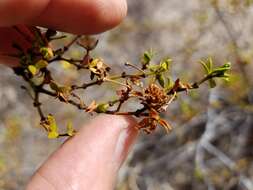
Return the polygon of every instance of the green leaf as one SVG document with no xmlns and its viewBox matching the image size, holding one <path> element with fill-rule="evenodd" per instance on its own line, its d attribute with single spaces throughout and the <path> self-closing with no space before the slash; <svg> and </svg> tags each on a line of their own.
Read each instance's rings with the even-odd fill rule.
<svg viewBox="0 0 253 190">
<path fill-rule="evenodd" d="M 48 66 L 48 62 L 44 60 L 39 60 L 38 63 L 37 61 L 35 65 L 38 70 L 39 68 L 39 70 Z"/>
<path fill-rule="evenodd" d="M 101 103 L 103 104 L 99 104 L 96 109 L 97 112 L 100 113 L 104 113 L 108 110 L 109 106 L 109 104 L 107 103 Z"/>
<path fill-rule="evenodd" d="M 53 131 L 51 132 L 49 132 L 48 135 L 48 139 L 53 139 L 58 138 L 59 134 L 57 132 Z"/>
<path fill-rule="evenodd" d="M 161 60 L 160 67 L 162 70 L 163 71 L 168 71 L 171 63 L 172 63 L 172 59 L 168 58 L 166 59 L 162 61 Z"/>
<path fill-rule="evenodd" d="M 40 52 L 43 56 L 44 59 L 49 60 L 53 58 L 54 56 L 53 50 L 49 47 L 42 47 L 41 49 L 40 47 Z"/>
<path fill-rule="evenodd" d="M 212 71 L 213 73 L 217 72 L 215 73 L 223 73 L 230 70 L 231 68 L 231 63 L 229 62 L 217 68 Z"/>
<path fill-rule="evenodd" d="M 29 71 L 34 77 L 37 73 L 37 68 L 33 65 L 29 65 L 28 68 Z"/>
<path fill-rule="evenodd" d="M 165 86 L 165 79 L 163 75 L 162 74 L 158 74 L 157 73 L 156 78 L 160 85 L 164 88 Z"/>
<path fill-rule="evenodd" d="M 154 55 L 154 52 L 151 50 L 147 51 L 145 51 L 142 58 L 142 64 L 145 65 L 149 64 L 151 61 Z"/>
<path fill-rule="evenodd" d="M 69 121 L 67 125 L 67 134 L 70 136 L 74 136 L 75 132 L 75 130 L 74 130 L 72 122 Z"/>
<path fill-rule="evenodd" d="M 58 131 L 58 127 L 56 123 L 55 119 L 52 115 L 48 115 L 47 117 L 47 121 L 49 126 L 49 130 L 48 137 L 50 139 L 58 138 L 59 134 Z"/>
<path fill-rule="evenodd" d="M 209 74 L 210 71 L 208 67 L 204 61 L 200 61 L 200 62 L 202 65 L 207 75 L 208 74 Z"/>
<path fill-rule="evenodd" d="M 230 80 L 230 75 L 225 73 L 223 77 L 221 78 L 227 82 L 231 81 Z"/>
<path fill-rule="evenodd" d="M 207 60 L 207 65 L 210 71 L 211 70 L 213 69 L 213 60 L 210 56 Z"/>
<path fill-rule="evenodd" d="M 215 77 L 218 78 L 222 78 L 227 81 L 229 80 L 229 76 L 231 76 L 225 72 L 228 72 L 231 68 L 231 63 L 227 62 L 229 63 L 224 64 L 224 65 L 214 69 L 210 74 L 210 77 L 215 78 Z"/>
<path fill-rule="evenodd" d="M 149 64 L 148 69 L 151 71 L 149 72 L 156 73 L 159 67 L 157 66 L 159 65 L 150 65 Z"/>
<path fill-rule="evenodd" d="M 170 90 L 174 85 L 174 83 L 172 79 L 170 78 L 166 78 L 166 85 L 165 86 L 166 90 Z"/>
<path fill-rule="evenodd" d="M 213 61 L 211 57 L 209 57 L 209 58 L 205 60 L 201 60 L 200 62 L 202 65 L 206 73 L 206 74 L 210 74 L 212 72 L 213 66 Z"/>
</svg>

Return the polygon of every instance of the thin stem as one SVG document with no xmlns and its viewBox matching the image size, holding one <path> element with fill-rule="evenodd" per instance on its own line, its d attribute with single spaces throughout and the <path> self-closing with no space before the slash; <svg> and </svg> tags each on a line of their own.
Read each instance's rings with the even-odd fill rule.
<svg viewBox="0 0 253 190">
<path fill-rule="evenodd" d="M 126 62 L 125 65 L 128 66 L 129 66 L 141 72 L 145 75 L 146 73 L 140 68 L 135 65 L 132 64 L 128 62 Z"/>
<path fill-rule="evenodd" d="M 49 95 L 50 96 L 55 97 L 58 95 L 56 93 L 43 88 L 40 88 L 39 87 L 38 92 Z"/>
<path fill-rule="evenodd" d="M 49 63 L 57 61 L 66 61 L 72 64 L 75 63 L 80 63 L 83 61 L 81 60 L 69 59 L 61 57 L 62 56 L 59 56 L 55 57 L 56 58 L 50 60 Z"/>
<path fill-rule="evenodd" d="M 66 133 L 62 134 L 60 134 L 59 133 L 58 138 L 65 137 L 70 137 L 70 135 Z"/>
<path fill-rule="evenodd" d="M 69 48 L 82 36 L 79 35 L 73 38 L 75 39 L 72 40 L 66 45 L 64 47 L 57 50 L 54 52 L 60 52 L 57 57 L 51 60 L 50 62 L 56 61 L 58 59 L 65 53 L 69 50 Z"/>
<path fill-rule="evenodd" d="M 196 87 L 196 88 L 193 87 L 193 89 L 200 88 L 199 87 L 200 85 L 212 78 L 214 78 L 212 76 L 208 75 L 207 75 L 198 82 L 193 84 L 198 85 Z M 195 85 L 191 85 L 193 86 Z"/>
<path fill-rule="evenodd" d="M 177 93 L 175 91 L 172 97 L 171 97 L 167 104 L 169 105 L 171 102 L 172 104 L 172 102 L 176 97 Z"/>
<path fill-rule="evenodd" d="M 115 80 L 124 78 L 128 78 L 137 77 L 143 78 L 154 75 L 156 74 L 152 72 L 148 73 L 144 73 L 146 74 L 141 73 L 140 75 L 140 73 L 132 74 L 124 74 L 113 76 L 112 76 L 108 79 Z"/>
<path fill-rule="evenodd" d="M 54 40 L 58 40 L 63 39 L 67 37 L 66 35 L 62 35 L 64 36 L 55 37 L 51 37 L 50 39 L 51 41 Z"/>
<path fill-rule="evenodd" d="M 41 108 L 41 103 L 39 101 L 39 92 L 36 91 L 35 94 L 34 102 L 34 106 L 36 107 L 42 121 L 43 119 L 44 121 L 45 117 Z"/>
<path fill-rule="evenodd" d="M 27 87 L 22 85 L 21 88 L 21 89 L 25 90 L 32 100 L 36 99 L 34 98 L 32 93 L 27 89 Z"/>
<path fill-rule="evenodd" d="M 120 85 L 124 86 L 128 88 L 129 86 L 129 85 L 119 82 L 115 80 L 112 80 L 108 78 L 106 78 L 102 81 L 114 83 Z"/>
<path fill-rule="evenodd" d="M 66 51 L 81 37 L 81 35 L 77 35 L 71 42 L 64 47 L 65 52 Z"/>
<path fill-rule="evenodd" d="M 85 83 L 80 86 L 73 85 L 72 88 L 74 90 L 81 89 L 85 89 L 92 86 L 96 85 L 100 85 L 103 81 L 102 80 L 98 80 L 93 82 L 87 83 Z"/>
<path fill-rule="evenodd" d="M 119 112 L 124 102 L 125 101 L 120 101 L 116 110 L 116 112 Z"/>
</svg>

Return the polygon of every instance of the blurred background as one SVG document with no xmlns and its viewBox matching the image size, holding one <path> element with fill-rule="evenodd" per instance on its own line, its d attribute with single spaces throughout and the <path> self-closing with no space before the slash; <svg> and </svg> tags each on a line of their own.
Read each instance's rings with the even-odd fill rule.
<svg viewBox="0 0 253 190">
<path fill-rule="evenodd" d="M 185 1 L 171 0 L 146 0 L 140 1 L 128 0 L 129 10 L 128 16 L 120 26 L 113 30 L 99 36 L 100 42 L 94 54 L 103 58 L 108 65 L 113 66 L 115 72 L 121 68 L 124 62 L 138 63 L 143 52 L 151 48 L 156 52 L 156 61 L 165 56 L 169 56 L 174 59 L 171 72 L 174 79 L 179 77 L 184 81 L 194 81 L 203 75 L 203 71 L 198 61 L 203 58 L 209 56 L 213 57 L 216 65 L 221 65 L 228 60 L 232 63 L 231 82 L 221 82 L 215 89 L 209 89 L 206 84 L 199 89 L 188 94 L 181 94 L 177 101 L 171 104 L 164 116 L 174 128 L 173 133 L 167 134 L 161 129 L 150 135 L 141 134 L 130 156 L 120 172 L 116 190 L 202 190 L 253 190 L 253 90 L 252 86 L 253 80 L 252 74 L 253 70 L 253 7 L 252 0 L 189 0 Z M 0 189 L 7 190 L 16 190 L 23 189 L 26 183 L 33 173 L 62 142 L 61 140 L 49 140 L 43 130 L 38 127 L 39 117 L 28 95 L 20 89 L 20 85 L 24 84 L 22 80 L 14 75 L 11 69 L 0 65 L 0 185 Z M 65 106 L 43 96 L 44 111 L 48 113 L 54 113 L 60 124 L 65 125 L 68 120 L 73 120 L 76 128 L 80 127 L 92 117 L 82 113 L 70 106 Z M 60 67 L 51 67 L 62 83 L 70 83 L 86 79 L 82 74 L 78 73 L 67 64 L 63 62 Z M 95 97 L 101 99 L 112 95 L 111 86 L 105 86 L 106 92 L 91 88 L 84 98 L 87 102 Z M 72 57 L 81 57 L 84 53 L 76 47 L 68 54 Z M 134 101 L 129 106 L 135 107 Z"/>
</svg>

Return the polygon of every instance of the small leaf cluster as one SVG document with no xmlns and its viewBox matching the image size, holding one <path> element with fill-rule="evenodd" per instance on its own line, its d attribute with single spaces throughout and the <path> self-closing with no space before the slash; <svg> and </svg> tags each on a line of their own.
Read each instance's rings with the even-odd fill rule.
<svg viewBox="0 0 253 190">
<path fill-rule="evenodd" d="M 67 127 L 66 126 L 67 131 L 66 134 L 61 134 L 59 133 L 59 129 L 55 119 L 53 115 L 49 114 L 47 117 L 42 120 L 40 124 L 48 133 L 48 138 L 51 139 L 58 138 L 62 136 L 74 136 L 75 132 L 75 131 L 71 122 L 68 122 Z"/>
<path fill-rule="evenodd" d="M 227 73 L 231 68 L 231 64 L 232 63 L 228 62 L 221 66 L 216 68 L 214 68 L 213 62 L 212 58 L 209 58 L 205 60 L 201 60 L 200 62 L 202 65 L 206 73 L 206 76 L 205 76 L 209 81 L 210 88 L 214 88 L 216 85 L 215 79 L 213 78 L 221 78 L 225 80 L 225 81 L 229 81 L 229 74 Z"/>
<path fill-rule="evenodd" d="M 21 44 L 13 43 L 13 47 L 17 49 L 19 53 L 15 56 L 19 61 L 19 65 L 14 69 L 15 73 L 23 78 L 27 85 L 21 87 L 28 92 L 32 99 L 35 107 L 40 115 L 41 121 L 40 125 L 44 128 L 48 135 L 48 138 L 57 138 L 65 136 L 72 136 L 76 133 L 70 121 L 66 127 L 66 133 L 61 134 L 55 118 L 52 114 L 46 114 L 43 110 L 43 103 L 40 99 L 40 95 L 46 95 L 58 100 L 64 104 L 69 104 L 89 114 L 99 113 L 115 115 L 130 115 L 139 119 L 139 122 L 136 128 L 150 134 L 159 126 L 163 127 L 168 132 L 172 131 L 172 127 L 166 120 L 162 118 L 162 113 L 166 111 L 169 105 L 176 100 L 179 93 L 199 88 L 202 83 L 208 81 L 211 88 L 216 85 L 216 79 L 222 78 L 228 80 L 229 76 L 227 72 L 231 69 L 230 62 L 218 67 L 214 67 L 213 60 L 209 58 L 200 62 L 205 70 L 205 75 L 199 81 L 193 82 L 184 82 L 178 78 L 173 80 L 170 73 L 173 60 L 167 57 L 157 62 L 153 59 L 155 54 L 152 50 L 144 52 L 139 62 L 135 64 L 127 62 L 123 70 L 120 74 L 114 73 L 109 65 L 100 57 L 95 57 L 91 54 L 98 44 L 98 39 L 88 36 L 74 36 L 64 47 L 54 48 L 50 42 L 64 38 L 66 36 L 58 36 L 56 31 L 49 29 L 45 32 L 38 28 L 34 27 L 26 27 L 32 35 L 28 36 L 21 32 L 21 29 L 15 26 L 16 31 L 22 34 L 23 36 L 30 44 L 30 48 L 23 48 Z M 73 84 L 67 85 L 55 80 L 54 74 L 50 69 L 50 64 L 58 64 L 62 61 L 73 66 L 77 71 L 82 70 L 89 76 L 89 80 L 81 83 L 81 85 Z M 83 98 L 76 92 L 79 90 L 86 92 L 86 89 L 95 86 L 98 88 L 106 83 L 114 84 L 118 86 L 115 92 L 117 99 L 113 98 L 107 102 L 99 103 L 99 100 L 94 100 L 90 102 L 85 102 Z M 66 52 L 74 45 L 79 46 L 84 52 L 84 56 L 78 60 L 71 58 L 70 59 L 65 57 Z M 140 108 L 133 111 L 123 110 L 122 106 L 128 102 L 133 99 Z"/>
</svg>

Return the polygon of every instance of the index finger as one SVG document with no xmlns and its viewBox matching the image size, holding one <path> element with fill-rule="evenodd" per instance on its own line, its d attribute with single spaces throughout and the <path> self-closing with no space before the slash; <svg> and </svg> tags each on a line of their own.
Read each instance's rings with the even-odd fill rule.
<svg viewBox="0 0 253 190">
<path fill-rule="evenodd" d="M 6 27 L 11 26 L 17 24 L 28 24 L 42 26 L 62 31 L 78 34 L 86 34 L 97 33 L 105 31 L 119 24 L 126 14 L 127 8 L 126 1 L 124 0 L 54 0 L 42 0 L 38 1 L 30 0 L 7 0 L 0 2 L 0 27 Z"/>
</svg>

